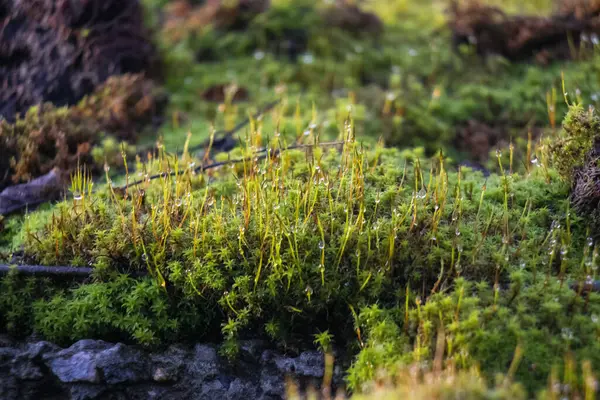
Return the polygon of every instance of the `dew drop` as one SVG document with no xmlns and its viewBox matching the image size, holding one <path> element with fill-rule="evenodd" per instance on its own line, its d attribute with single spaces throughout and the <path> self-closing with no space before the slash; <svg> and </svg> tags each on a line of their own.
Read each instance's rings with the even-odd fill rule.
<svg viewBox="0 0 600 400">
<path fill-rule="evenodd" d="M 536 165 L 536 167 L 539 163 L 539 161 L 537 157 L 533 157 L 535 158 L 531 159 L 531 164 Z"/>
<path fill-rule="evenodd" d="M 320 241 L 318 245 L 319 247 L 319 249 L 323 250 L 325 246 L 324 242 L 322 241 Z"/>
<path fill-rule="evenodd" d="M 563 328 L 561 332 L 562 332 L 562 338 L 569 341 L 573 339 L 573 331 L 569 328 Z"/>
<path fill-rule="evenodd" d="M 304 64 L 313 64 L 314 62 L 314 57 L 311 53 L 307 53 L 303 55 L 301 59 Z"/>
</svg>

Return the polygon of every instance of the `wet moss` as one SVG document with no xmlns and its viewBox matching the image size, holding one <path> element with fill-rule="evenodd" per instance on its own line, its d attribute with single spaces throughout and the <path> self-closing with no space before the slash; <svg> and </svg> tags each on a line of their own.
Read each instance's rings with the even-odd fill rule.
<svg viewBox="0 0 600 400">
<path fill-rule="evenodd" d="M 597 294 L 581 297 L 569 288 L 569 281 L 584 281 L 593 275 L 598 262 L 594 243 L 587 240 L 585 223 L 569 211 L 569 187 L 551 167 L 541 165 L 528 171 L 496 174 L 487 178 L 466 168 L 456 172 L 441 158 L 419 160 L 417 154 L 379 147 L 365 148 L 346 136 L 343 150 L 313 148 L 285 151 L 272 158 L 251 158 L 199 176 L 193 174 L 194 158 L 175 158 L 163 152 L 131 175 L 163 172 L 162 178 L 123 190 L 106 187 L 96 194 L 81 189 L 79 197 L 58 205 L 43 227 L 34 229 L 24 224 L 26 257 L 47 265 L 94 265 L 97 285 L 83 286 L 36 304 L 30 323 L 49 338 L 62 341 L 82 336 L 118 338 L 149 344 L 183 338 L 191 334 L 221 336 L 225 355 L 235 356 L 237 340 L 248 335 L 265 337 L 284 347 L 305 347 L 317 333 L 327 331 L 350 353 L 359 353 L 348 377 L 355 391 L 376 377 L 378 368 L 390 371 L 413 362 L 432 360 L 438 331 L 444 330 L 448 347 L 446 358 L 463 367 L 479 364 L 485 377 L 506 369 L 516 345 L 522 345 L 525 363 L 514 373 L 532 392 L 543 386 L 552 367 L 568 349 L 581 357 L 595 352 L 597 330 L 591 316 L 599 314 Z M 152 279 L 138 283 L 113 276 L 131 271 L 146 271 Z M 116 317 L 124 300 L 132 313 Z M 139 284 L 148 289 L 142 297 L 133 296 Z M 252 147 L 235 151 L 251 155 Z M 113 285 L 131 285 L 113 292 Z M 100 299 L 109 310 L 98 310 Z M 168 306 L 183 301 L 184 308 Z M 129 327 L 124 321 L 139 321 Z M 527 365 L 538 365 L 533 373 Z M 161 310 L 151 308 L 157 301 Z"/>
<path fill-rule="evenodd" d="M 19 229 L 10 251 L 22 249 L 24 259 L 50 265 L 93 266 L 93 282 L 87 285 L 70 284 L 39 293 L 11 277 L 0 295 L 2 321 L 9 329 L 16 320 L 24 330 L 41 332 L 49 339 L 65 342 L 85 336 L 153 345 L 188 339 L 211 338 L 221 342 L 224 355 L 235 357 L 238 338 L 263 337 L 288 350 L 318 345 L 343 348 L 340 363 L 352 359 L 347 381 L 355 392 L 371 390 L 381 375 L 402 377 L 407 368 L 451 367 L 464 372 L 447 373 L 453 387 L 421 384 L 440 397 L 466 392 L 482 398 L 526 397 L 557 381 L 556 371 L 571 369 L 569 358 L 589 361 L 588 368 L 598 369 L 599 294 L 573 290 L 571 284 L 597 280 L 598 252 L 589 215 L 574 199 L 580 171 L 586 171 L 595 142 L 596 118 L 591 111 L 560 101 L 564 78 L 567 102 L 598 103 L 597 55 L 588 49 L 577 60 L 545 66 L 511 63 L 497 57 L 481 59 L 470 45 L 450 48 L 450 33 L 439 9 L 382 1 L 369 8 L 384 24 L 378 34 L 356 34 L 345 22 L 333 29 L 324 23 L 327 9 L 309 2 L 293 3 L 281 0 L 246 22 L 246 32 L 210 25 L 175 24 L 158 26 L 167 73 L 165 85 L 173 97 L 159 147 L 135 162 L 131 145 L 127 176 L 111 177 L 94 192 L 87 177 L 77 176 L 73 186 L 74 197 L 26 220 L 7 219 L 10 237 Z M 114 90 L 132 83 L 135 95 L 86 101 L 86 105 L 118 138 L 94 136 L 93 163 L 123 164 L 120 141 L 153 120 L 153 110 L 143 99 L 150 91 L 132 79 L 113 83 Z M 254 120 L 237 137 L 241 145 L 228 154 L 199 158 L 183 150 L 210 137 L 213 126 L 227 129 L 275 97 L 282 101 L 277 108 Z M 487 172 L 457 167 L 472 142 L 460 143 L 467 126 L 467 137 L 495 135 L 476 155 Z M 199 100 L 210 88 L 244 87 L 244 99 L 219 98 L 216 104 Z M 244 160 L 205 170 L 198 167 L 230 158 Z M 497 373 L 509 371 L 505 382 L 490 386 Z M 586 388 L 580 379 L 566 382 L 572 388 Z M 139 109 L 145 111 L 140 119 L 125 110 Z M 282 150 L 287 142 L 301 146 L 293 150 Z M 157 139 L 150 134 L 142 138 L 144 145 Z M 165 3 L 150 1 L 149 12 Z M 566 113 L 561 135 L 555 133 Z M 411 150 L 384 148 L 384 143 Z M 147 274 L 138 280 L 123 275 Z M 340 140 L 335 146 L 323 144 L 327 140 Z M 585 192 L 596 184 L 588 178 Z M 598 208 L 595 198 L 584 204 Z M 140 180 L 128 188 L 117 185 Z M 537 135 L 549 137 L 538 144 Z"/>
</svg>

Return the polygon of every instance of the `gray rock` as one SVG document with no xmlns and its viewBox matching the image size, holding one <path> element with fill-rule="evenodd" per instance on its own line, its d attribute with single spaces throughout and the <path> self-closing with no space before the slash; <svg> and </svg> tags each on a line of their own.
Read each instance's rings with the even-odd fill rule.
<svg viewBox="0 0 600 400">
<path fill-rule="evenodd" d="M 308 351 L 301 353 L 297 359 L 295 359 L 296 373 L 298 375 L 309 377 L 318 378 L 323 377 L 325 369 L 324 359 L 324 355 L 320 352 L 316 351 Z"/>
<path fill-rule="evenodd" d="M 10 374 L 20 380 L 39 380 L 43 379 L 44 375 L 41 370 L 39 366 L 34 362 L 21 355 L 13 361 L 13 364 L 10 369 Z"/>
<path fill-rule="evenodd" d="M 229 386 L 229 388 L 225 397 L 225 398 L 233 400 L 254 399 L 258 397 L 258 386 L 249 381 L 238 379 L 234 379 Z"/>
<path fill-rule="evenodd" d="M 194 354 L 188 369 L 195 379 L 202 380 L 207 380 L 216 376 L 219 372 L 219 358 L 216 350 L 214 347 L 206 345 L 196 345 L 194 349 Z"/>
<path fill-rule="evenodd" d="M 241 343 L 241 357 L 234 364 L 220 358 L 215 346 L 200 344 L 193 347 L 172 346 L 161 352 L 151 352 L 132 346 L 93 340 L 81 340 L 65 350 L 45 341 L 19 343 L 6 341 L 7 346 L 0 346 L 0 400 L 149 400 L 158 399 L 181 400 L 200 400 L 204 399 L 235 400 L 257 399 L 262 400 L 284 399 L 286 376 L 298 378 L 302 388 L 309 381 L 321 382 L 325 362 L 321 353 L 314 351 L 301 353 L 298 357 L 291 357 L 269 350 L 259 341 L 248 341 Z M 334 380 L 342 381 L 339 368 Z"/>
<path fill-rule="evenodd" d="M 19 349 L 15 348 L 5 347 L 0 347 L 0 367 L 4 366 L 2 365 L 10 366 L 10 365 L 16 356 L 17 357 L 20 353 Z"/>
<path fill-rule="evenodd" d="M 175 346 L 170 346 L 164 354 L 154 354 L 150 356 L 150 364 L 152 368 L 152 379 L 156 382 L 164 383 L 167 382 L 175 382 L 180 379 L 180 375 L 184 367 L 185 360 L 187 355 L 185 349 Z"/>
<path fill-rule="evenodd" d="M 84 339 L 79 341 L 75 343 L 70 347 L 62 351 L 61 355 L 69 354 L 73 354 L 82 351 L 98 351 L 105 350 L 115 345 L 101 340 Z"/>
<path fill-rule="evenodd" d="M 274 371 L 263 370 L 261 374 L 260 381 L 260 389 L 263 395 L 269 396 L 273 396 L 277 398 L 283 398 L 285 391 L 285 386 L 284 379 Z"/>
<path fill-rule="evenodd" d="M 0 334 L 0 348 L 7 347 L 13 347 L 17 344 L 16 343 L 13 339 L 6 335 L 2 334 Z"/>
<path fill-rule="evenodd" d="M 94 400 L 99 398 L 107 389 L 106 387 L 100 385 L 86 384 L 75 384 L 70 387 L 70 400 Z"/>
<path fill-rule="evenodd" d="M 261 340 L 245 340 L 240 342 L 240 358 L 245 361 L 249 362 L 258 363 L 260 360 L 263 352 L 266 347 L 266 343 Z"/>
<path fill-rule="evenodd" d="M 6 377 L 0 373 L 0 399 L 7 400 L 19 400 L 19 385 L 16 378 L 10 376 Z"/>
<path fill-rule="evenodd" d="M 101 372 L 101 376 L 104 381 L 110 385 L 125 383 L 134 383 L 142 381 L 149 380 L 149 376 L 146 356 L 140 352 L 132 348 L 120 343 L 111 347 L 96 354 L 95 358 L 96 366 Z"/>
<path fill-rule="evenodd" d="M 86 351 L 82 351 L 69 356 L 60 356 L 54 359 L 50 363 L 50 368 L 53 374 L 63 383 L 70 383 L 83 382 L 96 383 L 100 382 L 100 375 L 96 365 L 94 354 Z"/>
<path fill-rule="evenodd" d="M 45 357 L 50 357 L 61 350 L 61 348 L 49 342 L 45 341 L 38 341 L 40 342 L 28 343 L 26 346 L 24 355 L 31 360 L 36 359 L 41 359 Z"/>
<path fill-rule="evenodd" d="M 315 352 L 304 352 L 295 358 L 291 358 L 283 356 L 274 356 L 272 361 L 280 372 L 287 375 L 291 375 L 309 377 L 322 377 L 324 373 L 324 358 L 322 353 L 314 351 Z"/>
</svg>

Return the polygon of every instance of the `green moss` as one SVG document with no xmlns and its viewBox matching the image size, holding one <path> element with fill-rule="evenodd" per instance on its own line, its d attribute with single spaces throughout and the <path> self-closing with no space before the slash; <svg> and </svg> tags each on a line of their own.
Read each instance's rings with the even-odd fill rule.
<svg viewBox="0 0 600 400">
<path fill-rule="evenodd" d="M 306 346 L 317 333 L 325 331 L 348 350 L 360 351 L 348 379 L 355 390 L 371 379 L 379 367 L 392 371 L 406 363 L 432 359 L 438 329 L 444 329 L 448 339 L 448 357 L 462 367 L 479 364 L 487 377 L 505 369 L 517 344 L 522 342 L 527 363 L 544 365 L 531 374 L 527 368 L 516 371 L 532 391 L 542 386 L 552 366 L 569 347 L 579 356 L 595 351 L 595 329 L 586 324 L 598 303 L 594 294 L 587 302 L 567 287 L 570 280 L 585 280 L 597 262 L 589 246 L 583 221 L 568 212 L 568 187 L 553 170 L 541 165 L 528 172 L 489 176 L 485 182 L 481 174 L 467 169 L 454 173 L 438 159 L 419 161 L 416 154 L 376 146 L 368 150 L 349 138 L 341 154 L 335 149 L 288 150 L 276 159 L 254 159 L 210 172 L 213 183 L 191 173 L 185 154 L 182 161 L 163 153 L 139 170 L 142 174 L 177 170 L 177 175 L 145 183 L 124 193 L 107 187 L 93 195 L 82 189 L 83 197 L 59 204 L 45 226 L 27 236 L 25 256 L 47 265 L 95 265 L 97 278 L 108 282 L 79 288 L 35 305 L 33 325 L 51 339 L 64 340 L 86 337 L 118 337 L 147 344 L 178 338 L 176 327 L 181 324 L 204 335 L 215 336 L 220 325 L 224 354 L 235 356 L 237 340 L 249 334 L 270 337 L 283 347 Z M 153 281 L 112 280 L 112 275 L 129 270 L 148 271 Z M 365 347 L 357 346 L 357 331 Z M 353 310 L 362 310 L 354 323 Z M 250 148 L 236 151 L 242 155 L 251 152 Z M 578 341 L 564 337 L 570 331 Z M 188 306 L 168 307 L 181 301 Z"/>
<path fill-rule="evenodd" d="M 112 165 L 122 166 L 123 162 L 119 151 L 115 151 L 113 142 L 115 137 L 125 141 L 134 142 L 137 135 L 141 134 L 145 128 L 149 127 L 164 105 L 163 93 L 150 82 L 139 75 L 124 75 L 117 77 L 111 77 L 92 94 L 75 106 L 57 108 L 49 103 L 33 107 L 23 116 L 11 124 L 4 120 L 0 120 L 0 142 L 4 151 L 4 156 L 0 162 L 0 190 L 11 184 L 26 182 L 49 172 L 55 167 L 64 171 L 73 171 L 80 165 L 87 165 L 89 169 L 96 172 L 101 171 L 105 161 Z M 132 154 L 136 150 L 126 146 L 125 150 Z M 103 148 L 91 148 L 102 143 Z M 112 137 L 102 142 L 107 134 Z"/>
<path fill-rule="evenodd" d="M 198 338 L 206 334 L 207 324 L 207 316 L 211 314 L 210 309 L 204 309 L 198 300 L 182 299 L 173 302 L 153 280 L 146 279 L 137 281 L 122 275 L 111 282 L 89 284 L 57 294 L 50 298 L 38 300 L 33 306 L 33 320 L 36 331 L 53 340 L 62 343 L 67 343 L 86 337 L 101 337 L 112 340 L 134 341 L 144 345 L 153 345 L 184 338 L 191 334 Z"/>
<path fill-rule="evenodd" d="M 163 135 L 157 154 L 129 166 L 130 176 L 116 176 L 92 194 L 89 179 L 79 176 L 73 187 L 79 195 L 48 210 L 5 220 L 1 246 L 13 252 L 23 248 L 25 260 L 50 265 L 93 266 L 93 283 L 44 283 L 45 291 L 12 275 L 1 280 L 0 322 L 11 331 L 38 331 L 49 339 L 66 343 L 86 336 L 154 345 L 177 340 L 208 338 L 221 341 L 223 354 L 236 356 L 238 338 L 263 336 L 285 349 L 340 346 L 354 362 L 348 371 L 348 384 L 356 391 L 373 389 L 381 375 L 404 376 L 408 367 L 428 371 L 438 361 L 461 372 L 438 375 L 452 383 L 410 382 L 426 398 L 464 395 L 475 398 L 523 398 L 543 388 L 556 371 L 570 368 L 564 354 L 590 361 L 589 368 L 600 368 L 598 341 L 599 295 L 571 290 L 568 283 L 597 280 L 598 250 L 593 238 L 588 238 L 588 216 L 579 209 L 570 211 L 570 179 L 594 144 L 597 120 L 593 113 L 557 100 L 562 71 L 569 91 L 564 97 L 598 105 L 598 66 L 596 53 L 550 66 L 511 64 L 497 57 L 479 58 L 467 46 L 453 52 L 441 8 L 408 2 L 376 2 L 370 6 L 386 24 L 381 35 L 363 35 L 326 26 L 320 4 L 279 1 L 251 21 L 246 32 L 180 24 L 181 32 L 159 32 L 167 71 L 165 84 L 172 96 L 167 122 L 156 135 L 146 134 L 138 144 L 147 146 Z M 275 97 L 282 103 L 239 133 L 241 147 L 215 160 L 248 157 L 246 161 L 198 173 L 193 170 L 204 161 L 186 153 L 177 157 L 169 154 L 209 138 L 212 127 L 228 129 Z M 128 118 L 151 90 L 137 80 L 127 80 L 135 94 L 119 96 L 115 110 L 110 96 L 85 100 L 90 111 L 125 137 L 137 137 L 149 114 Z M 493 173 L 488 177 L 467 167 L 457 170 L 455 161 L 466 157 L 456 135 L 472 120 L 502 132 L 486 152 L 511 140 L 515 147 L 492 156 L 486 165 Z M 251 101 L 214 103 L 199 100 L 207 88 L 232 83 L 245 86 Z M 103 140 L 94 130 L 93 162 L 123 165 L 118 139 Z M 256 149 L 280 149 L 287 143 L 319 144 L 327 140 L 341 140 L 344 150 L 318 146 L 286 151 L 271 158 L 257 158 Z M 528 127 L 552 137 L 540 147 L 526 137 Z M 562 135 L 555 140 L 553 127 L 567 114 Z M 114 185 L 139 179 L 146 181 L 125 190 Z M 408 386 L 400 384 L 391 395 L 404 398 Z M 490 386 L 498 373 L 509 372 L 506 380 Z M 282 50 L 295 39 L 296 55 Z M 137 280 L 122 275 L 132 272 L 149 275 Z M 384 148 L 378 139 L 409 150 Z M 148 0 L 149 8 L 164 6 L 164 1 Z M 130 162 L 135 149 L 127 147 Z"/>
<path fill-rule="evenodd" d="M 49 280 L 32 278 L 25 279 L 19 276 L 15 271 L 12 271 L 0 280 L 0 308 L 2 311 L 0 314 L 0 322 L 2 329 L 11 334 L 20 337 L 30 334 L 34 330 L 33 321 L 33 305 L 35 300 L 41 298 L 48 298 L 55 292 L 56 286 L 51 284 Z"/>
<path fill-rule="evenodd" d="M 214 122 L 218 128 L 229 126 L 232 115 L 237 119 L 243 118 L 249 109 L 278 97 L 289 101 L 290 106 L 284 115 L 294 116 L 296 101 L 301 103 L 301 130 L 312 122 L 311 105 L 317 106 L 323 139 L 334 136 L 337 129 L 328 129 L 328 124 L 346 116 L 346 110 L 340 110 L 339 101 L 345 101 L 366 109 L 363 117 L 355 113 L 357 133 L 362 137 L 384 138 L 388 145 L 407 147 L 424 146 L 430 155 L 442 148 L 455 157 L 473 156 L 471 143 L 461 143 L 460 130 L 471 121 L 477 121 L 497 129 L 501 137 L 491 141 L 490 148 L 474 156 L 485 158 L 489 150 L 511 140 L 526 139 L 529 127 L 539 132 L 560 122 L 568 107 L 556 93 L 562 91 L 561 73 L 569 90 L 568 99 L 580 99 L 598 106 L 599 80 L 597 54 L 590 52 L 581 55 L 577 61 L 567 61 L 547 66 L 511 63 L 499 57 L 482 59 L 466 46 L 456 53 L 451 45 L 451 36 L 441 7 L 399 2 L 376 2 L 370 7 L 385 23 L 381 36 L 356 35 L 352 32 L 332 28 L 323 21 L 321 5 L 308 2 L 285 2 L 275 2 L 270 9 L 253 19 L 248 28 L 241 32 L 191 26 L 186 32 L 183 21 L 176 26 L 188 35 L 170 37 L 167 31 L 159 37 L 164 49 L 168 73 L 166 84 L 172 94 L 172 109 L 190 114 L 189 128 Z M 219 105 L 198 101 L 198 95 L 211 86 L 231 83 L 242 85 L 249 91 L 250 104 L 240 103 L 224 112 L 218 111 Z M 280 121 L 266 118 L 268 126 L 275 127 Z M 297 135 L 294 125 L 282 131 Z M 172 135 L 168 125 L 162 132 L 166 138 Z M 295 49 L 294 58 L 288 55 Z"/>
<path fill-rule="evenodd" d="M 551 145 L 551 151 L 557 169 L 566 180 L 571 181 L 574 179 L 575 172 L 583 167 L 587 161 L 588 155 L 593 149 L 597 138 L 600 133 L 600 120 L 592 107 L 587 110 L 580 104 L 574 104 L 570 109 L 563 122 L 563 131 L 561 137 Z"/>
</svg>

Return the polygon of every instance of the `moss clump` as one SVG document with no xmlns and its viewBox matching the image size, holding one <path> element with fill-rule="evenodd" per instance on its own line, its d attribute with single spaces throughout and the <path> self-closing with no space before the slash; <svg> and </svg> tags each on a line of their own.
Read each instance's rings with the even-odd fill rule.
<svg viewBox="0 0 600 400">
<path fill-rule="evenodd" d="M 93 283 L 45 297 L 39 296 L 32 309 L 35 331 L 61 343 L 67 343 L 89 337 L 101 337 L 115 341 L 123 340 L 136 342 L 147 346 L 174 341 L 192 334 L 202 337 L 212 327 L 206 322 L 212 311 L 202 305 L 201 298 L 190 299 L 182 298 L 175 300 L 171 299 L 156 282 L 150 279 L 135 280 L 126 276 L 121 276 L 110 282 L 104 283 Z M 17 295 L 9 294 L 6 298 L 22 298 L 22 291 Z"/>
<path fill-rule="evenodd" d="M 6 332 L 12 335 L 19 336 L 24 336 L 29 334 L 33 331 L 32 318 L 35 300 L 42 298 L 48 298 L 56 292 L 56 284 L 44 279 L 30 278 L 26 279 L 19 277 L 15 271 L 11 271 L 7 276 L 3 277 L 0 281 L 0 308 L 2 311 L 0 314 L 0 323 Z"/>
<path fill-rule="evenodd" d="M 382 369 L 393 376 L 405 365 L 415 362 L 431 365 L 441 336 L 445 363 L 451 363 L 461 368 L 477 366 L 489 377 L 508 370 L 517 351 L 518 357 L 512 372 L 531 394 L 544 386 L 554 367 L 563 365 L 565 353 L 579 360 L 588 360 L 596 367 L 600 362 L 596 355 L 600 349 L 597 340 L 600 326 L 598 322 L 600 296 L 592 294 L 586 299 L 547 275 L 536 278 L 526 266 L 512 273 L 506 285 L 491 287 L 484 282 L 476 282 L 459 279 L 451 291 L 432 295 L 425 302 L 412 296 L 408 305 L 385 310 L 375 306 L 366 308 L 359 314 L 358 325 L 364 333 L 365 344 L 349 371 L 349 383 L 354 389 L 369 390 Z"/>
<path fill-rule="evenodd" d="M 581 104 L 576 104 L 571 107 L 564 120 L 563 127 L 562 136 L 551 145 L 550 149 L 554 162 L 555 167 L 566 180 L 572 182 L 577 172 L 587 163 L 590 152 L 596 151 L 595 147 L 597 138 L 600 134 L 600 120 L 592 107 L 586 110 Z"/>
<path fill-rule="evenodd" d="M 141 74 L 112 76 L 91 95 L 84 98 L 76 107 L 76 111 L 87 118 L 97 121 L 100 130 L 108 133 L 121 140 L 133 142 L 149 128 L 157 128 L 162 122 L 163 115 L 167 100 L 166 93 L 151 80 L 147 79 Z"/>
<path fill-rule="evenodd" d="M 479 364 L 488 377 L 505 369 L 516 346 L 521 342 L 527 365 L 544 364 L 532 373 L 526 366 L 516 372 L 532 391 L 542 386 L 552 365 L 567 348 L 579 355 L 599 354 L 594 346 L 596 330 L 589 317 L 600 312 L 596 294 L 586 300 L 567 287 L 570 280 L 582 281 L 593 275 L 597 262 L 593 242 L 589 244 L 582 220 L 568 212 L 568 187 L 551 168 L 537 167 L 525 174 L 503 172 L 484 181 L 481 174 L 467 169 L 452 173 L 442 158 L 421 162 L 415 153 L 375 147 L 367 151 L 347 136 L 342 151 L 313 148 L 283 152 L 268 158 L 254 157 L 210 173 L 213 184 L 192 172 L 193 160 L 186 154 L 180 160 L 162 152 L 135 172 L 142 175 L 163 172 L 160 179 L 123 190 L 107 188 L 95 195 L 81 189 L 82 197 L 58 205 L 44 227 L 35 229 L 26 226 L 25 255 L 40 263 L 52 265 L 95 265 L 97 278 L 110 283 L 114 274 L 128 270 L 147 271 L 156 284 L 145 301 L 131 295 L 132 288 L 123 288 L 122 294 L 132 301 L 130 319 L 138 315 L 151 319 L 154 311 L 145 305 L 168 293 L 169 298 L 189 304 L 207 329 L 187 324 L 188 313 L 171 307 L 166 325 L 181 324 L 200 334 L 216 336 L 220 325 L 224 353 L 232 357 L 237 352 L 236 341 L 248 335 L 269 337 L 283 347 L 306 346 L 317 332 L 328 331 L 338 344 L 359 355 L 348 377 L 353 389 L 361 389 L 380 367 L 392 372 L 400 365 L 432 359 L 438 330 L 444 330 L 448 343 L 447 357 L 462 367 Z M 101 312 L 94 306 L 105 295 L 118 311 L 123 300 L 98 290 L 82 287 L 68 296 L 49 300 L 50 307 L 39 305 L 31 323 L 52 339 L 65 339 L 58 315 L 68 315 L 68 324 L 89 327 L 69 337 L 118 335 L 145 343 L 181 337 L 152 325 L 146 338 L 132 327 L 105 324 L 114 314 Z M 260 143 L 260 136 L 252 135 L 248 143 Z M 252 153 L 250 148 L 236 151 L 241 155 Z M 67 311 L 83 302 L 78 312 Z"/>
<path fill-rule="evenodd" d="M 49 104 L 31 108 L 24 117 L 19 119 L 13 125 L 5 121 L 0 121 L 0 141 L 5 152 L 0 163 L 0 189 L 12 183 L 20 183 L 47 173 L 55 167 L 67 170 L 73 169 L 79 163 L 87 162 L 92 143 L 98 134 L 96 124 L 91 124 L 84 118 L 72 113 L 66 108 L 56 108 Z"/>
<path fill-rule="evenodd" d="M 551 154 L 557 169 L 563 178 L 572 185 L 571 200 L 574 208 L 579 214 L 588 218 L 594 234 L 598 234 L 597 226 L 600 219 L 600 191 L 599 187 L 600 177 L 600 140 L 600 119 L 592 106 L 586 110 L 579 103 L 571 106 L 569 111 L 563 123 L 562 135 L 549 146 Z"/>
<path fill-rule="evenodd" d="M 164 94 L 151 82 L 138 75 L 125 75 L 111 78 L 92 95 L 85 98 L 76 106 L 57 108 L 48 103 L 38 107 L 33 107 L 22 117 L 11 124 L 5 120 L 0 120 L 0 143 L 5 152 L 0 163 L 0 189 L 10 184 L 24 182 L 47 173 L 56 167 L 64 171 L 72 171 L 79 165 L 89 164 L 92 170 L 99 171 L 105 160 L 100 159 L 104 152 L 92 148 L 107 134 L 122 140 L 134 141 L 144 128 L 157 123 L 165 104 Z M 109 153 L 107 161 L 122 165 L 122 160 Z"/>
</svg>

